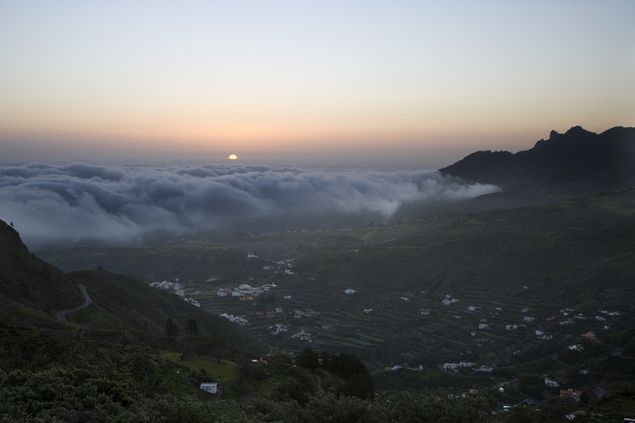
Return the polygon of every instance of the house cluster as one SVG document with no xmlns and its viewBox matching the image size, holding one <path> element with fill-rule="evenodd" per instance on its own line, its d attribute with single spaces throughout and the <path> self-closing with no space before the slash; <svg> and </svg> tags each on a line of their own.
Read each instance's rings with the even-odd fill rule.
<svg viewBox="0 0 635 423">
<path fill-rule="evenodd" d="M 396 371 L 400 370 L 404 368 L 402 365 L 395 364 L 391 366 L 389 366 L 384 368 L 384 371 Z"/>
<path fill-rule="evenodd" d="M 280 260 L 275 262 L 279 267 L 284 269 L 283 272 L 288 275 L 292 276 L 295 275 L 293 259 L 286 259 L 284 260 Z"/>
<path fill-rule="evenodd" d="M 200 307 L 200 303 L 195 299 L 191 297 L 186 297 L 185 292 L 185 287 L 180 283 L 178 278 L 175 278 L 174 281 L 168 281 L 168 280 L 152 282 L 149 283 L 150 286 L 156 288 L 171 292 L 183 298 L 187 302 L 197 307 Z"/>
<path fill-rule="evenodd" d="M 289 328 L 288 325 L 281 323 L 277 323 L 273 325 L 268 327 L 269 330 L 272 335 L 276 336 L 284 332 L 288 332 Z"/>
<path fill-rule="evenodd" d="M 168 280 L 152 282 L 149 285 L 152 287 L 161 289 L 167 291 L 169 291 L 181 297 L 185 297 L 185 290 L 184 286 L 180 283 L 178 278 L 175 278 L 174 281 L 168 281 Z"/>
<path fill-rule="evenodd" d="M 294 318 L 299 319 L 305 317 L 316 317 L 322 314 L 320 312 L 310 308 L 307 309 L 303 310 L 294 310 L 293 315 Z"/>
<path fill-rule="evenodd" d="M 567 388 L 569 389 L 560 390 L 560 399 L 563 400 L 571 400 L 576 402 L 580 401 L 584 392 L 583 390 L 575 390 L 571 388 Z"/>
<path fill-rule="evenodd" d="M 454 298 L 450 295 L 446 294 L 442 300 L 441 301 L 442 304 L 446 306 L 449 306 L 459 301 L 458 299 Z"/>
<path fill-rule="evenodd" d="M 243 317 L 230 314 L 226 313 L 223 313 L 219 315 L 229 320 L 231 322 L 240 326 L 247 326 L 249 323 L 247 319 Z"/>
<path fill-rule="evenodd" d="M 488 330 L 490 329 L 490 325 L 487 323 L 487 319 L 481 319 L 478 325 L 478 329 L 481 330 Z"/>
<path fill-rule="evenodd" d="M 472 371 L 476 373 L 491 373 L 494 371 L 494 367 L 484 365 L 480 365 L 480 366 L 472 368 Z"/>
<path fill-rule="evenodd" d="M 271 357 L 270 355 L 265 355 L 267 356 L 261 356 L 258 358 L 251 359 L 251 363 L 258 364 L 268 365 L 268 362 Z"/>
<path fill-rule="evenodd" d="M 278 315 L 283 313 L 285 311 L 280 307 L 276 307 L 272 310 L 270 309 L 266 311 L 258 311 L 254 313 L 254 317 L 255 316 L 259 318 L 267 318 L 269 319 L 274 318 Z"/>
<path fill-rule="evenodd" d="M 301 341 L 312 343 L 312 335 L 304 330 L 300 330 L 300 331 L 295 333 L 291 335 L 291 338 L 300 340 Z"/>
<path fill-rule="evenodd" d="M 232 297 L 252 297 L 252 298 L 260 295 L 264 293 L 268 292 L 273 288 L 278 286 L 274 283 L 269 283 L 254 287 L 248 284 L 243 283 L 238 286 L 231 291 Z"/>
<path fill-rule="evenodd" d="M 568 346 L 568 350 L 573 351 L 580 352 L 584 351 L 584 347 L 580 344 L 576 344 Z"/>
<path fill-rule="evenodd" d="M 191 297 L 184 297 L 184 300 L 189 303 L 196 307 L 199 307 L 200 309 L 200 302 L 195 299 Z"/>
<path fill-rule="evenodd" d="M 542 340 L 549 340 L 553 339 L 553 336 L 548 334 L 543 330 L 539 329 L 538 329 L 534 331 L 536 338 Z"/>
<path fill-rule="evenodd" d="M 470 369 L 477 365 L 477 363 L 471 362 L 465 362 L 461 361 L 463 362 L 451 363 L 444 363 L 442 364 L 442 368 L 447 371 L 454 373 L 458 373 L 461 369 L 465 369 L 469 368 Z"/>
<path fill-rule="evenodd" d="M 273 263 L 278 266 L 270 265 L 263 265 L 262 268 L 263 271 L 275 271 L 276 275 L 281 271 L 289 275 L 294 275 L 295 273 L 293 269 L 294 268 L 293 259 L 289 259 L 274 261 L 270 259 L 263 259 Z M 255 259 L 259 257 L 259 256 L 252 252 L 247 252 L 247 259 Z"/>
<path fill-rule="evenodd" d="M 465 362 L 461 362 L 451 363 L 443 363 L 441 367 L 445 371 L 457 374 L 462 370 L 470 369 L 473 373 L 491 373 L 494 371 L 494 367 L 483 365 L 477 365 L 477 363 L 471 362 Z"/>
<path fill-rule="evenodd" d="M 553 388 L 558 388 L 560 387 L 560 383 L 555 380 L 548 377 L 544 377 L 544 382 L 545 386 Z"/>
<path fill-rule="evenodd" d="M 617 317 L 621 316 L 621 313 L 618 311 L 609 311 L 604 309 L 600 309 L 598 313 L 603 314 L 610 317 Z"/>
<path fill-rule="evenodd" d="M 559 321 L 559 325 L 563 326 L 572 325 L 576 324 L 579 321 L 587 320 L 587 317 L 582 313 L 575 313 L 574 309 L 570 308 L 564 308 L 560 310 L 560 314 L 563 318 Z M 622 314 L 618 311 L 610 311 L 606 309 L 600 309 L 597 314 L 592 317 L 595 321 L 600 322 L 604 324 L 603 328 L 606 330 L 611 329 L 606 322 L 612 317 L 618 317 Z"/>
<path fill-rule="evenodd" d="M 423 371 L 423 365 L 421 364 L 416 367 L 403 366 L 401 365 L 395 364 L 391 366 L 389 366 L 384 368 L 384 371 L 396 371 L 404 369 L 406 370 L 413 371 Z"/>
<path fill-rule="evenodd" d="M 244 283 L 232 289 L 221 288 L 216 291 L 216 295 L 219 297 L 226 297 L 230 295 L 242 301 L 252 301 L 258 296 L 264 293 L 268 292 L 272 289 L 278 286 L 274 283 L 267 283 L 260 286 L 252 286 L 248 284 Z"/>
<path fill-rule="evenodd" d="M 583 390 L 570 389 L 560 390 L 560 399 L 564 401 L 573 402 L 577 403 L 582 401 L 584 396 L 588 394 Z M 572 421 L 582 417 L 587 417 L 587 412 L 581 408 L 568 414 L 564 415 L 565 420 Z M 603 399 L 607 394 L 607 390 L 601 386 L 598 385 L 587 393 L 594 396 L 598 400 Z M 625 418 L 624 421 L 628 421 L 631 419 Z"/>
</svg>

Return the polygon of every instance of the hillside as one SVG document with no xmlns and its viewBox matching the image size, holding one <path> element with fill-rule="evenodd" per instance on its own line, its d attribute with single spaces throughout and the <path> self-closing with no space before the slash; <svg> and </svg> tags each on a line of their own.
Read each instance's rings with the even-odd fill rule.
<svg viewBox="0 0 635 423">
<path fill-rule="evenodd" d="M 92 303 L 85 308 L 68 314 L 64 319 L 73 324 L 78 324 L 87 329 L 116 336 L 124 332 L 137 337 L 164 337 L 163 329 L 166 321 L 170 316 L 181 326 L 191 317 L 197 321 L 201 335 L 222 338 L 244 351 L 257 351 L 264 348 L 256 342 L 249 340 L 243 332 L 229 324 L 225 319 L 209 314 L 190 304 L 179 297 L 151 287 L 130 277 L 109 273 L 102 270 L 77 272 L 72 274 L 67 274 L 31 254 L 16 231 L 4 222 L 0 222 L 0 311 L 7 320 L 16 322 L 22 325 L 64 327 L 59 313 L 76 308 L 84 302 L 80 285 L 84 285 Z"/>
<path fill-rule="evenodd" d="M 29 320 L 29 316 L 34 319 L 47 319 L 58 310 L 71 307 L 81 302 L 82 298 L 76 283 L 69 279 L 64 273 L 33 255 L 28 250 L 21 240 L 19 235 L 11 226 L 0 220 L 0 312 L 6 315 L 7 320 L 17 316 L 24 323 Z"/>
<path fill-rule="evenodd" d="M 248 338 L 246 334 L 229 323 L 226 319 L 215 316 L 192 305 L 175 295 L 149 286 L 133 278 L 100 270 L 74 272 L 69 275 L 73 280 L 85 285 L 94 305 L 84 309 L 73 316 L 72 321 L 92 329 L 106 331 L 117 331 L 125 330 L 143 337 L 164 337 L 164 323 L 171 317 L 180 328 L 180 333 L 184 333 L 184 323 L 191 318 L 197 321 L 200 336 L 212 336 L 226 339 L 233 345 L 243 351 L 251 351 L 255 353 L 264 350 L 264 346 Z"/>
<path fill-rule="evenodd" d="M 552 130 L 548 140 L 541 139 L 529 150 L 512 153 L 505 151 L 478 151 L 451 165 L 439 170 L 445 174 L 460 177 L 466 180 L 497 184 L 505 188 L 521 186 L 525 184 L 533 184 L 544 186 L 582 183 L 603 186 L 629 183 L 635 175 L 635 128 L 615 127 L 599 134 L 593 133 L 577 126 L 562 134 Z"/>
</svg>

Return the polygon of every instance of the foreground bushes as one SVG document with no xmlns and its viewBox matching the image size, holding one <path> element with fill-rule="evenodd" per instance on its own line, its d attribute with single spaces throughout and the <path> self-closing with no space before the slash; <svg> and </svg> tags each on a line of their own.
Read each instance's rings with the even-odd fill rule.
<svg viewBox="0 0 635 423">
<path fill-rule="evenodd" d="M 100 373 L 99 369 L 53 367 L 49 369 L 34 372 L 14 371 L 8 374 L 0 384 L 0 421 L 64 422 L 96 422 L 127 421 L 134 422 L 251 422 L 272 421 L 320 423 L 330 423 L 430 422 L 488 421 L 483 410 L 485 404 L 467 400 L 450 401 L 437 396 L 424 396 L 406 393 L 381 396 L 373 400 L 330 394 L 318 394 L 311 396 L 304 405 L 293 400 L 281 401 L 259 398 L 242 403 L 232 400 L 202 399 L 190 394 L 166 394 L 148 395 L 127 372 L 114 372 L 107 376 Z"/>
</svg>

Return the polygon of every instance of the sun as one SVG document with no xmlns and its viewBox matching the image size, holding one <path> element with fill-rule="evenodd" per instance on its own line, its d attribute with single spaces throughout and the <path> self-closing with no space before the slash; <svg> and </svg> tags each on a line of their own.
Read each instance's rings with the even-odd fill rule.
<svg viewBox="0 0 635 423">
<path fill-rule="evenodd" d="M 233 154 L 229 154 L 228 159 L 231 160 L 237 160 L 238 158 L 238 156 L 236 154 L 232 153 Z"/>
</svg>

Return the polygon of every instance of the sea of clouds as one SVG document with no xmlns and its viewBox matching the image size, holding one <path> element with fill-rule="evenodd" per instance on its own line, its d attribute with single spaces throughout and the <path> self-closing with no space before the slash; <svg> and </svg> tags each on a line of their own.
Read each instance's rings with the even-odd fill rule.
<svg viewBox="0 0 635 423">
<path fill-rule="evenodd" d="M 265 219 L 285 219 L 306 216 L 335 215 L 374 215 L 387 220 L 403 205 L 420 202 L 444 200 L 462 200 L 497 191 L 494 185 L 468 184 L 435 172 L 413 171 L 380 172 L 376 171 L 332 171 L 260 166 L 212 164 L 208 165 L 141 166 L 99 165 L 83 163 L 60 165 L 31 163 L 22 165 L 0 166 L 0 220 L 12 221 L 29 245 L 86 241 L 122 242 L 137 241 L 158 234 L 177 236 L 194 234 L 201 231 L 235 227 Z"/>
</svg>

